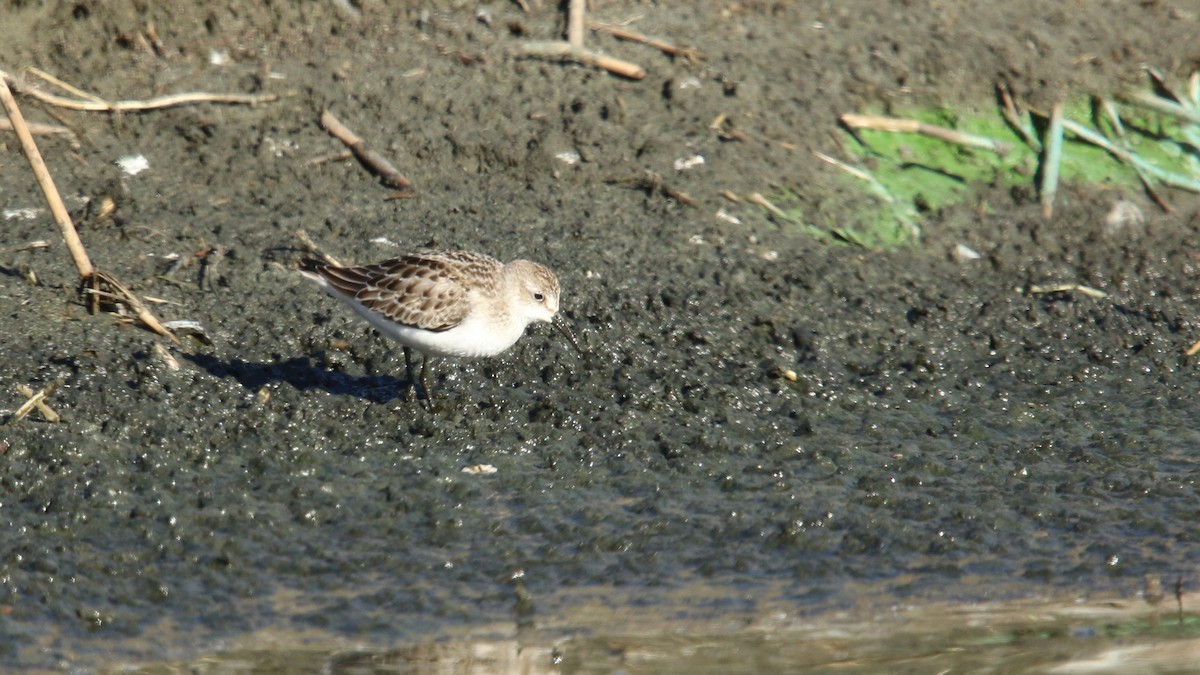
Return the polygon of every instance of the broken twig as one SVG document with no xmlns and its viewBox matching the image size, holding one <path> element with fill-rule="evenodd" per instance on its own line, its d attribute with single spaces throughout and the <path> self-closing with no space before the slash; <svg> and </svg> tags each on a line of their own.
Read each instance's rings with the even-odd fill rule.
<svg viewBox="0 0 1200 675">
<path fill-rule="evenodd" d="M 587 27 L 593 30 L 606 33 L 618 39 L 643 44 L 657 49 L 670 56 L 682 58 L 692 62 L 698 61 L 701 53 L 689 47 L 680 47 L 660 39 L 650 37 L 642 34 L 619 26 L 593 21 L 587 21 Z"/>
<path fill-rule="evenodd" d="M 296 232 L 296 236 L 300 241 L 304 249 L 310 254 L 321 258 L 326 262 L 335 266 L 340 267 L 344 266 L 339 260 L 321 250 L 305 230 L 301 229 Z"/>
<path fill-rule="evenodd" d="M 848 127 L 856 129 L 862 128 L 881 131 L 907 133 L 916 133 L 960 145 L 985 149 L 1002 156 L 1012 150 L 1009 144 L 986 137 L 924 123 L 917 120 L 848 113 L 842 115 L 840 121 Z"/>
<path fill-rule="evenodd" d="M 36 393 L 28 387 L 22 384 L 17 385 L 17 391 L 28 399 L 5 423 L 14 423 L 22 419 L 36 408 L 48 422 L 55 423 L 59 422 L 61 418 L 56 412 L 44 403 L 44 399 L 58 388 L 63 382 L 55 381 Z"/>
<path fill-rule="evenodd" d="M 113 304 L 123 304 L 132 310 L 138 320 L 151 330 L 170 339 L 174 344 L 180 344 L 179 340 L 171 331 L 167 329 L 136 295 L 110 274 L 97 270 L 91 275 L 83 279 L 84 292 L 92 295 L 95 301 L 103 301 Z"/>
<path fill-rule="evenodd" d="M 330 111 L 326 110 L 321 114 L 320 123 L 329 133 L 343 142 L 355 156 L 363 166 L 380 178 L 384 185 L 400 189 L 408 188 L 410 183 L 389 161 L 368 147 L 363 140 L 347 128 Z"/>
<path fill-rule="evenodd" d="M 575 61 L 584 65 L 602 68 L 617 75 L 636 80 L 644 79 L 646 71 L 636 64 L 611 57 L 581 47 L 577 47 L 567 42 L 557 41 L 536 41 L 524 44 L 522 48 L 525 53 L 534 56 Z"/>
<path fill-rule="evenodd" d="M 567 41 L 537 41 L 524 44 L 521 49 L 528 55 L 552 59 L 569 60 L 590 66 L 602 68 L 614 74 L 636 80 L 644 79 L 646 71 L 638 65 L 589 50 L 584 47 L 584 33 L 586 0 L 571 0 L 568 11 Z"/>
<path fill-rule="evenodd" d="M 74 136 L 74 132 L 70 129 L 64 126 L 27 122 L 26 125 L 31 134 L 38 135 L 50 135 L 54 134 L 63 135 Z M 0 121 L 0 130 L 8 131 L 12 131 L 14 128 L 11 122 L 5 119 Z"/>
<path fill-rule="evenodd" d="M 1039 295 L 1078 292 L 1084 295 L 1092 298 L 1101 299 L 1107 298 L 1108 294 L 1103 291 L 1085 285 L 1072 283 L 1061 283 L 1063 284 L 1030 285 L 1027 290 L 1031 295 Z"/>
</svg>

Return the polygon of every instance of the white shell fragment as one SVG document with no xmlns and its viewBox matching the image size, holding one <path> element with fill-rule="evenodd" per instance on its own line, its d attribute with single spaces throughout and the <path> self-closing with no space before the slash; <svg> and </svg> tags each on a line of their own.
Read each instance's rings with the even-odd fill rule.
<svg viewBox="0 0 1200 675">
<path fill-rule="evenodd" d="M 118 158 L 115 162 L 119 168 L 128 175 L 134 176 L 148 169 L 149 167 L 149 162 L 144 156 L 140 155 L 129 155 Z"/>
<path fill-rule="evenodd" d="M 494 466 L 489 464 L 477 464 L 462 468 L 462 472 L 472 475 L 489 475 L 497 473 L 498 469 Z"/>
<path fill-rule="evenodd" d="M 199 321 L 191 320 L 176 320 L 164 322 L 163 326 L 178 336 L 193 336 L 203 344 L 209 345 L 214 344 Z"/>
<path fill-rule="evenodd" d="M 13 209 L 5 209 L 3 212 L 3 220 L 10 220 L 17 219 L 22 220 L 33 220 L 37 218 L 41 211 L 36 208 L 15 208 Z"/>
<path fill-rule="evenodd" d="M 981 255 L 976 251 L 965 244 L 959 243 L 954 248 L 951 254 L 953 259 L 958 262 L 968 262 L 980 259 Z"/>
<path fill-rule="evenodd" d="M 720 208 L 716 213 L 716 217 L 724 221 L 737 225 L 741 225 L 742 223 L 741 219 L 725 210 L 724 208 Z"/>
<path fill-rule="evenodd" d="M 563 151 L 555 154 L 556 159 L 569 165 L 575 165 L 581 161 L 581 154 L 575 151 Z"/>
</svg>

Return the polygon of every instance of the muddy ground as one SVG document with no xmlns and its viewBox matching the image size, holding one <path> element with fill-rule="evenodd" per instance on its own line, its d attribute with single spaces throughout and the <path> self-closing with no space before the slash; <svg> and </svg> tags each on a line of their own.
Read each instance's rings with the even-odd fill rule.
<svg viewBox="0 0 1200 675">
<path fill-rule="evenodd" d="M 77 277 L 13 136 L 0 153 L 0 232 L 0 390 L 6 419 L 25 399 L 16 388 L 62 384 L 46 401 L 64 418 L 52 425 L 36 414 L 0 429 L 0 659 L 28 667 L 90 667 L 107 659 L 184 658 L 249 635 L 338 636 L 383 649 L 485 624 L 588 626 L 583 606 L 657 626 L 781 611 L 794 616 L 892 604 L 1059 596 L 1135 596 L 1146 575 L 1195 579 L 1200 542 L 1196 516 L 1198 372 L 1183 350 L 1198 338 L 1200 200 L 1172 191 L 1167 214 L 1136 188 L 1065 186 L 1053 219 L 1041 218 L 1035 189 L 981 186 L 969 204 L 923 214 L 921 245 L 891 252 L 827 245 L 734 196 L 792 194 L 812 225 L 829 230 L 868 196 L 812 151 L 840 156 L 839 114 L 915 104 L 991 109 L 997 81 L 1039 106 L 1064 94 L 1145 86 L 1144 65 L 1181 81 L 1200 65 L 1200 14 L 1190 2 L 889 2 L 597 3 L 590 16 L 696 48 L 696 61 L 593 33 L 587 44 L 644 66 L 644 81 L 521 56 L 523 42 L 560 36 L 564 14 L 549 4 L 348 2 L 170 3 L 5 0 L 0 8 L 0 69 L 34 66 L 107 99 L 144 99 L 185 90 L 280 95 L 258 106 L 200 104 L 121 115 L 63 110 L 18 93 L 26 118 L 69 126 L 77 136 L 38 139 L 94 262 L 146 297 L 164 320 L 198 320 L 211 340 L 171 344 L 110 314 L 89 315 L 76 294 Z M 501 359 L 439 363 L 432 414 L 412 395 L 399 352 L 295 272 L 300 230 L 341 260 L 365 262 L 432 245 L 545 262 L 562 280 L 564 312 L 590 353 L 582 359 L 552 331 L 536 328 Z M 413 184 L 402 199 L 352 161 L 319 161 L 343 150 L 316 122 L 325 107 L 400 167 Z M 1103 220 L 1119 199 L 1137 204 L 1146 223 L 1111 233 Z M 1028 293 L 1030 284 L 1084 284 L 1108 295 Z M 150 168 L 131 177 L 113 162 L 140 153 Z M 962 242 L 983 256 L 963 263 L 949 253 Z M 732 139 L 711 127 L 723 114 L 741 135 Z M 705 163 L 677 172 L 675 160 L 698 155 Z M 98 218 L 104 196 L 117 210 Z"/>
</svg>

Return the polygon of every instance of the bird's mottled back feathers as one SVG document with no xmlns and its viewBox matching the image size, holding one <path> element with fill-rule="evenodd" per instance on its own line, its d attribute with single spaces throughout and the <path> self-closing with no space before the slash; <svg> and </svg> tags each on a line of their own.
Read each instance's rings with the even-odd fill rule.
<svg viewBox="0 0 1200 675">
<path fill-rule="evenodd" d="M 365 307 L 399 324 L 436 332 L 449 330 L 460 324 L 472 308 L 463 278 L 495 276 L 503 266 L 498 260 L 484 255 L 461 251 L 439 251 L 412 254 L 374 264 L 341 267 L 309 259 L 302 263 L 302 270 L 322 279 L 338 292 L 356 300 Z"/>
</svg>

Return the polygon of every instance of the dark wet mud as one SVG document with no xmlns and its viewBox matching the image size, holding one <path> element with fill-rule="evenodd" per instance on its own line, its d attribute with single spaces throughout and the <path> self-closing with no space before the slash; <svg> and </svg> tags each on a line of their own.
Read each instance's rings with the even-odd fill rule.
<svg viewBox="0 0 1200 675">
<path fill-rule="evenodd" d="M 1197 338 L 1199 200 L 1170 191 L 1171 214 L 1131 188 L 1066 186 L 1052 220 L 1042 219 L 1034 190 L 981 187 L 969 204 L 923 215 L 921 245 L 888 253 L 825 244 L 721 193 L 794 193 L 815 226 L 835 228 L 859 189 L 810 153 L 837 153 L 838 114 L 916 102 L 985 109 L 1001 79 L 1030 102 L 1142 83 L 1141 66 L 1154 65 L 1181 81 L 1200 63 L 1198 13 L 1181 3 L 958 3 L 720 3 L 704 7 L 601 4 L 597 18 L 614 21 L 638 14 L 637 30 L 694 46 L 704 57 L 694 64 L 596 34 L 588 42 L 648 68 L 643 82 L 517 55 L 521 41 L 558 36 L 562 17 L 548 6 L 526 15 L 516 3 L 191 5 L 7 1 L 0 9 L 3 70 L 31 64 L 110 100 L 192 91 L 280 94 L 278 102 L 254 106 L 198 105 L 119 115 L 65 111 L 17 95 L 28 119 L 70 125 L 78 138 L 38 137 L 94 262 L 148 297 L 161 318 L 199 321 L 212 344 L 188 336 L 178 347 L 111 314 L 90 315 L 75 293 L 76 275 L 12 135 L 0 151 L 0 406 L 7 417 L 25 401 L 16 386 L 62 385 L 46 400 L 64 419 L 52 425 L 36 414 L 0 428 L 0 660 L 38 669 L 184 657 L 255 634 L 321 635 L 387 649 L 478 625 L 572 623 L 572 603 L 602 591 L 610 611 L 671 622 L 756 615 L 782 606 L 799 616 L 903 603 L 1137 594 L 1147 575 L 1194 580 L 1200 544 L 1196 517 L 1200 406 L 1195 365 L 1183 352 Z M 582 358 L 554 331 L 537 327 L 500 359 L 438 362 L 435 413 L 414 397 L 400 352 L 295 272 L 301 230 L 342 261 L 365 262 L 432 245 L 544 262 L 562 281 L 564 313 L 590 354 Z M 316 124 L 325 106 L 395 163 L 414 185 L 401 199 L 351 160 L 322 161 L 344 149 Z M 1135 203 L 1146 222 L 1114 233 L 1103 220 L 1119 199 Z M 150 169 L 130 177 L 113 161 L 140 153 Z M 1105 292 L 1033 293 L 1033 285 L 1081 285 Z M 744 134 L 731 140 L 710 126 L 723 114 Z M 962 242 L 982 255 L 962 263 L 949 254 Z M 704 164 L 676 171 L 674 161 L 698 155 Z M 106 195 L 117 210 L 96 218 Z"/>
</svg>

